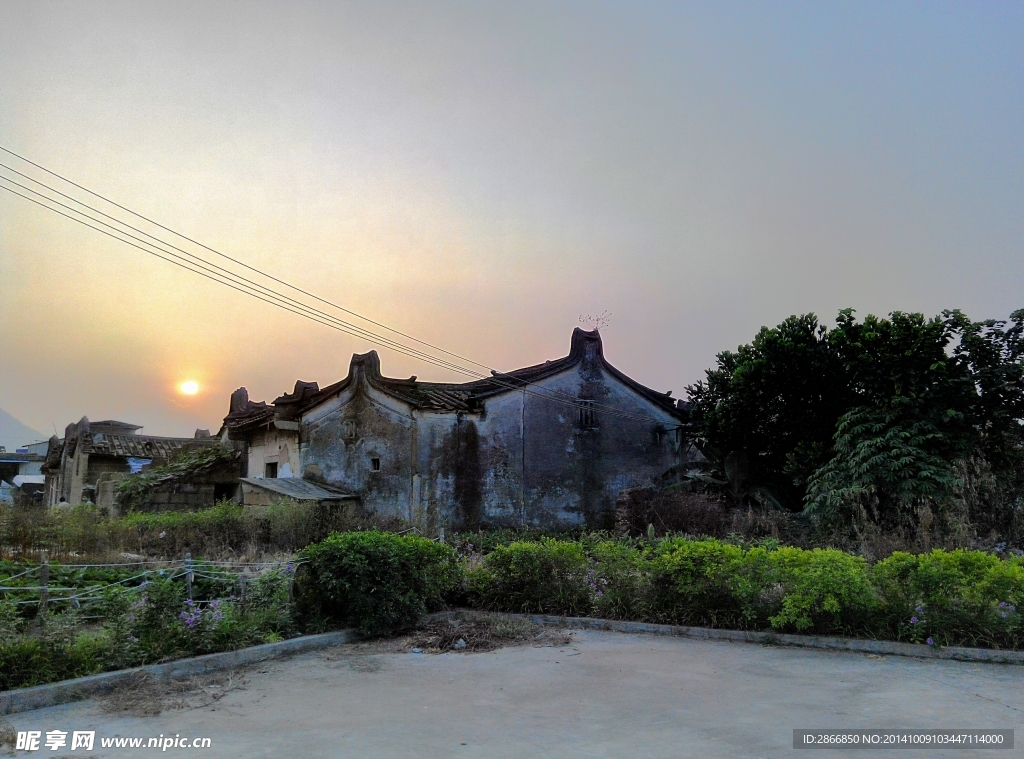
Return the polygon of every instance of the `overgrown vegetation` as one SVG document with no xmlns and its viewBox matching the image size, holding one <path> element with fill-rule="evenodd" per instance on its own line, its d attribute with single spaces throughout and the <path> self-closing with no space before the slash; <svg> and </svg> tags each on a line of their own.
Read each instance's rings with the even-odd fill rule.
<svg viewBox="0 0 1024 759">
<path fill-rule="evenodd" d="M 10 556 L 34 556 L 45 549 L 52 558 L 88 558 L 99 561 L 115 560 L 124 552 L 155 558 L 182 558 L 186 552 L 211 558 L 248 558 L 294 552 L 335 532 L 380 527 L 398 529 L 400 520 L 355 516 L 339 508 L 321 507 L 284 500 L 266 507 L 242 507 L 232 501 L 222 501 L 212 508 L 188 512 L 139 512 L 115 519 L 106 518 L 92 505 L 79 505 L 67 510 L 23 509 L 0 504 L 0 550 Z"/>
<path fill-rule="evenodd" d="M 187 656 L 229 650 L 281 639 L 298 633 L 288 599 L 288 571 L 269 571 L 253 581 L 244 602 L 237 597 L 219 598 L 202 594 L 202 584 L 194 585 L 195 599 L 187 599 L 182 579 L 160 578 L 129 587 L 114 586 L 104 590 L 101 603 L 94 610 L 100 621 L 87 620 L 74 608 L 62 603 L 60 610 L 32 615 L 38 606 L 8 599 L 0 602 L 0 691 Z"/>
<path fill-rule="evenodd" d="M 960 311 L 946 311 L 939 317 L 893 312 L 888 319 L 869 316 L 860 323 L 851 310 L 841 311 L 833 330 L 819 324 L 815 315 L 793 316 L 774 329 L 763 328 L 749 345 L 721 353 L 704 381 L 688 388 L 699 445 L 712 460 L 719 480 L 730 485 L 720 491 L 738 503 L 755 503 L 804 512 L 830 525 L 862 533 L 869 526 L 936 536 L 967 531 L 1019 544 L 1024 532 L 1024 310 L 1014 312 L 1007 321 L 972 322 Z"/>
<path fill-rule="evenodd" d="M 145 510 L 151 505 L 153 492 L 157 487 L 178 481 L 185 481 L 202 476 L 220 468 L 230 466 L 236 462 L 239 455 L 236 451 L 217 445 L 192 448 L 185 450 L 168 463 L 128 477 L 119 483 L 116 488 L 117 501 L 121 509 L 126 512 Z"/>
</svg>

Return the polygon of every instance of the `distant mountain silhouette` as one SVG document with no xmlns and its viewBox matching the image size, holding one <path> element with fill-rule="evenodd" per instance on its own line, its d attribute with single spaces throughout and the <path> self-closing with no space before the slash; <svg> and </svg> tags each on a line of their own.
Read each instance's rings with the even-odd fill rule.
<svg viewBox="0 0 1024 759">
<path fill-rule="evenodd" d="M 34 441 L 45 440 L 47 436 L 25 425 L 17 419 L 2 409 L 0 409 L 0 445 L 5 446 L 8 452 L 12 452 L 18 447 Z"/>
</svg>

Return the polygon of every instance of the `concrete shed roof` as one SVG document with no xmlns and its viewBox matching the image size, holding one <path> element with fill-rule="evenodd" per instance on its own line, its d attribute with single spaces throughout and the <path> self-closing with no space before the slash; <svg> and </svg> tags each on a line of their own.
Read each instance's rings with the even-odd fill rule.
<svg viewBox="0 0 1024 759">
<path fill-rule="evenodd" d="M 279 495 L 297 500 L 340 500 L 353 499 L 357 496 L 329 486 L 316 484 L 301 478 L 241 478 L 241 482 L 245 485 L 268 491 Z"/>
<path fill-rule="evenodd" d="M 25 485 L 45 485 L 45 475 L 18 475 L 13 478 L 12 483 L 15 487 L 21 487 Z"/>
</svg>

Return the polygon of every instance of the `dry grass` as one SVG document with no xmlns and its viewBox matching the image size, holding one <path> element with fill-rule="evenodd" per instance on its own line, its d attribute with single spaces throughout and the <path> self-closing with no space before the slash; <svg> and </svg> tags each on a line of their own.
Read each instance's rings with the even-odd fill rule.
<svg viewBox="0 0 1024 759">
<path fill-rule="evenodd" d="M 545 627 L 527 620 L 501 614 L 481 613 L 465 611 L 449 617 L 426 622 L 412 632 L 385 638 L 377 638 L 341 645 L 320 653 L 321 658 L 330 661 L 346 661 L 355 669 L 362 671 L 375 671 L 380 665 L 375 665 L 370 669 L 356 661 L 356 657 L 365 657 L 390 653 L 407 653 L 417 649 L 424 653 L 475 653 L 491 651 L 510 646 L 531 645 L 536 647 L 569 645 L 573 643 L 575 633 Z"/>
<path fill-rule="evenodd" d="M 6 748 L 9 754 L 14 756 L 17 736 L 17 732 L 12 724 L 1 716 L 0 719 L 0 748 Z"/>
<path fill-rule="evenodd" d="M 215 703 L 232 691 L 244 689 L 247 681 L 245 668 L 229 672 L 169 680 L 159 680 L 140 672 L 128 683 L 120 687 L 100 700 L 101 709 L 112 714 L 129 714 L 133 716 L 155 716 L 164 711 L 201 708 Z"/>
<path fill-rule="evenodd" d="M 416 648 L 429 653 L 440 653 L 452 651 L 469 653 L 491 651 L 501 648 L 516 645 L 552 646 L 567 645 L 572 642 L 573 633 L 562 630 L 552 630 L 527 620 L 499 614 L 484 614 L 467 612 L 454 617 L 432 621 L 423 625 L 404 641 L 404 651 Z"/>
</svg>

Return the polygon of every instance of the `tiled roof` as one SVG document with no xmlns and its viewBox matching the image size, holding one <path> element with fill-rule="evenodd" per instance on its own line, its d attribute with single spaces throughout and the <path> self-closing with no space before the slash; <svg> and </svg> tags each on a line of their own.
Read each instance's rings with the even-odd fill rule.
<svg viewBox="0 0 1024 759">
<path fill-rule="evenodd" d="M 216 444 L 216 440 L 199 440 L 192 438 L 170 438 L 128 434 L 93 433 L 82 440 L 84 452 L 93 455 L 108 455 L 126 458 L 131 457 L 164 460 L 170 459 L 186 446 L 203 446 Z"/>
<path fill-rule="evenodd" d="M 231 413 L 223 420 L 229 430 L 241 432 L 270 422 L 275 418 L 297 419 L 305 410 L 313 408 L 347 388 L 358 374 L 362 374 L 371 386 L 419 409 L 455 413 L 479 411 L 488 397 L 524 388 L 579 364 L 589 354 L 602 364 L 605 370 L 635 392 L 673 416 L 683 419 L 688 409 L 667 393 L 658 392 L 639 383 L 622 373 L 605 360 L 600 336 L 597 331 L 588 332 L 578 328 L 573 331 L 569 356 L 505 373 L 492 373 L 492 377 L 466 383 L 437 383 L 417 382 L 415 377 L 403 379 L 384 377 L 380 371 L 379 357 L 375 351 L 353 356 L 348 378 L 321 389 L 314 383 L 298 381 L 292 393 L 280 396 L 272 406 L 250 402 L 245 388 L 240 388 L 232 397 Z"/>
</svg>

